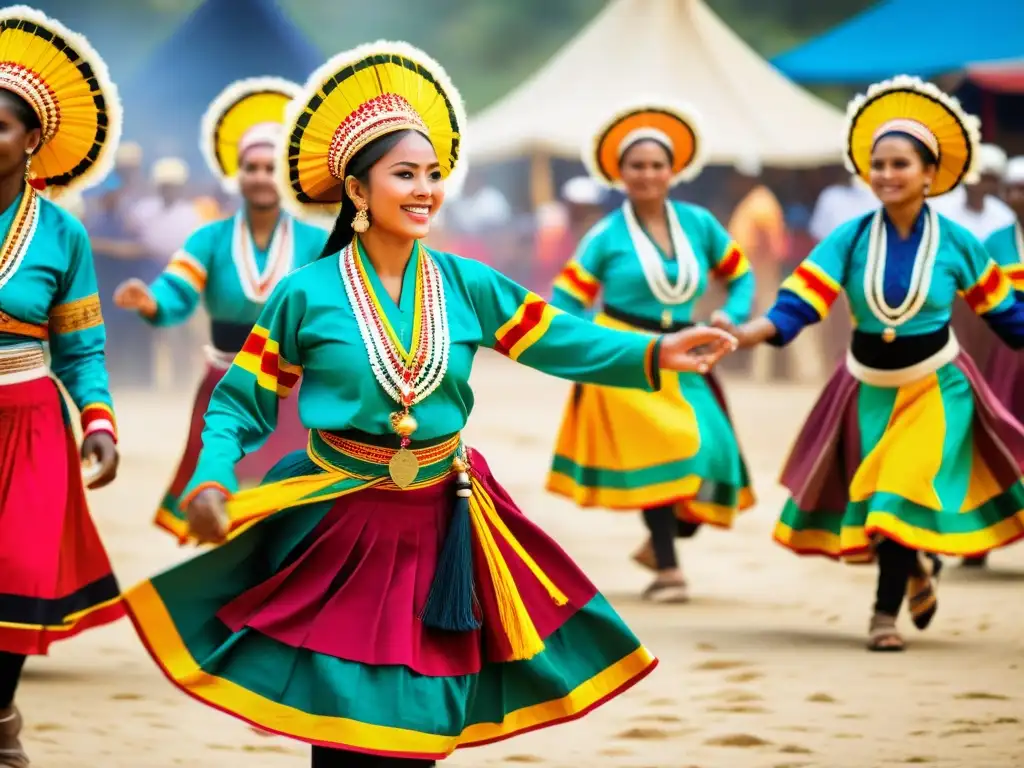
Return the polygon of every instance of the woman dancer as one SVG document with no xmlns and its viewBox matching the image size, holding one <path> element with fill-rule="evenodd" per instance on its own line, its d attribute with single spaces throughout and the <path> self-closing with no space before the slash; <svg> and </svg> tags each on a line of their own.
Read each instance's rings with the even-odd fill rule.
<svg viewBox="0 0 1024 768">
<path fill-rule="evenodd" d="M 150 287 L 135 278 L 119 287 L 114 298 L 119 307 L 134 310 L 155 326 L 164 327 L 184 323 L 196 309 L 201 297 L 211 317 L 211 346 L 207 347 L 208 368 L 196 394 L 185 451 L 155 517 L 155 524 L 186 542 L 187 524 L 179 498 L 195 469 L 200 450 L 203 420 L 212 392 L 243 345 L 273 288 L 287 273 L 316 259 L 327 238 L 326 230 L 301 222 L 282 210 L 274 173 L 274 146 L 280 135 L 286 106 L 299 90 L 299 85 L 275 78 L 263 77 L 237 81 L 222 92 L 211 104 L 202 120 L 201 145 L 209 167 L 227 191 L 240 191 L 245 206 L 234 216 L 203 226 L 191 236 L 160 277 Z M 259 481 L 280 457 L 304 444 L 306 437 L 293 400 L 284 401 L 276 429 L 261 450 L 246 457 L 237 468 L 239 482 L 253 484 Z M 284 372 L 279 385 L 289 389 L 297 385 L 298 376 Z"/>
<path fill-rule="evenodd" d="M 420 243 L 444 197 L 444 181 L 459 158 L 464 117 L 459 98 L 438 64 L 405 43 L 379 43 L 339 55 L 314 74 L 292 109 L 282 175 L 298 203 L 344 202 L 321 260 L 285 278 L 267 304 L 247 343 L 212 396 L 197 470 L 184 497 L 191 529 L 199 540 L 228 542 L 132 589 L 127 598 L 140 636 L 171 681 L 200 700 L 267 730 L 312 743 L 314 766 L 429 765 L 461 746 L 482 744 L 580 716 L 647 675 L 656 662 L 558 546 L 520 513 L 477 452 L 466 448 L 459 436 L 474 402 L 468 379 L 475 351 L 482 345 L 553 374 L 612 385 L 657 389 L 659 368 L 690 370 L 708 366 L 732 347 L 732 337 L 718 329 L 690 329 L 659 338 L 602 328 L 553 310 L 545 302 L 481 263 L 426 249 Z M 303 370 L 300 412 L 310 431 L 308 448 L 281 461 L 260 487 L 236 494 L 232 467 L 243 454 L 257 447 L 273 427 L 287 372 Z M 690 351 L 709 344 L 704 356 Z"/>
<path fill-rule="evenodd" d="M 767 315 L 738 329 L 742 344 L 788 344 L 803 327 L 822 320 L 841 289 L 849 297 L 855 329 L 845 365 L 836 372 L 805 424 L 783 472 L 782 481 L 791 493 L 775 532 L 776 541 L 802 555 L 816 554 L 858 562 L 878 559 L 879 575 L 868 648 L 880 651 L 903 650 L 904 643 L 895 622 L 906 593 L 915 625 L 924 630 L 938 607 L 928 571 L 938 559 L 920 559 L 917 552 L 976 556 L 1024 536 L 1024 488 L 1020 483 L 1024 448 L 1024 428 L 1001 407 L 948 326 L 957 292 L 1013 348 L 1024 342 L 1024 310 L 1006 276 L 970 232 L 934 212 L 925 199 L 949 191 L 968 175 L 977 145 L 977 121 L 936 87 L 905 76 L 878 84 L 850 104 L 846 154 L 854 172 L 869 182 L 884 208 L 843 225 L 818 245 L 783 285 L 776 303 Z"/>
<path fill-rule="evenodd" d="M 754 295 L 753 273 L 741 250 L 707 209 L 668 200 L 671 185 L 698 175 L 703 166 L 703 139 L 692 112 L 651 100 L 618 112 L 601 125 L 583 158 L 593 177 L 603 184 L 624 190 L 629 200 L 590 230 L 554 285 L 552 305 L 579 316 L 589 311 L 601 293 L 603 309 L 595 318 L 599 326 L 659 333 L 693 326 L 694 306 L 707 289 L 709 275 L 725 283 L 728 295 L 725 305 L 711 317 L 738 324 L 749 317 Z M 687 585 L 676 556 L 674 536 L 691 537 L 703 522 L 728 529 L 737 512 L 754 504 L 747 473 L 720 387 L 711 375 L 666 373 L 661 390 L 655 393 L 582 384 L 573 389 L 563 419 L 546 488 L 583 506 L 642 511 L 650 537 L 633 559 L 658 574 L 642 597 L 659 602 L 680 602 L 688 599 Z"/>
<path fill-rule="evenodd" d="M 0 227 L 4 238 L 0 256 L 0 711 L 0 766 L 23 768 L 29 761 L 19 741 L 22 719 L 13 701 L 26 656 L 47 654 L 50 644 L 115 620 L 123 614 L 119 588 L 88 510 L 83 484 L 83 460 L 91 489 L 102 487 L 115 479 L 118 461 L 115 426 L 104 356 L 105 335 L 88 235 L 75 217 L 40 194 L 45 189 L 56 195 L 101 180 L 111 166 L 121 128 L 120 104 L 104 63 L 85 39 L 34 9 L 16 5 L 0 11 Z M 65 405 L 54 379 L 60 380 L 81 415 L 81 460 Z M 49 340 L 52 379 L 44 357 L 43 342 Z"/>
<path fill-rule="evenodd" d="M 1024 297 L 1024 237 L 1021 223 L 1024 219 L 1024 157 L 1015 157 L 1008 162 L 1004 178 L 1006 201 L 1017 216 L 1017 222 L 994 233 L 985 240 L 986 249 L 994 260 L 1000 265 L 1012 284 L 1018 300 Z M 995 396 L 1019 422 L 1024 423 L 1024 355 L 1003 345 L 994 344 L 988 356 L 984 368 L 985 377 Z M 979 556 L 963 559 L 963 566 L 984 567 L 987 562 L 987 553 Z"/>
</svg>

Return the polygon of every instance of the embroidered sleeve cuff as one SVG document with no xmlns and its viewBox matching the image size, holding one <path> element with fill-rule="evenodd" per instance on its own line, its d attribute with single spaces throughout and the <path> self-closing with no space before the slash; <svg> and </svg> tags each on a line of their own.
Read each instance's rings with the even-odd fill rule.
<svg viewBox="0 0 1024 768">
<path fill-rule="evenodd" d="M 658 363 L 660 356 L 660 350 L 662 341 L 662 337 L 658 336 L 648 344 L 644 362 L 647 381 L 649 387 L 651 391 L 660 391 L 661 387 L 660 369 Z"/>
<path fill-rule="evenodd" d="M 117 436 L 116 420 L 111 407 L 101 403 L 89 405 L 82 409 L 81 416 L 81 424 L 83 436 L 87 436 L 96 432 L 103 431 L 109 432 L 116 442 Z"/>
</svg>

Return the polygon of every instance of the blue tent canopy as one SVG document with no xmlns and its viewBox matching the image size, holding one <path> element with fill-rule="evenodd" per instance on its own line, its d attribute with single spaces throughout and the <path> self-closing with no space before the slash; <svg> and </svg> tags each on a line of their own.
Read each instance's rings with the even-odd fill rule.
<svg viewBox="0 0 1024 768">
<path fill-rule="evenodd" d="M 146 62 L 122 87 L 125 115 L 124 139 L 141 143 L 148 163 L 162 156 L 177 156 L 188 162 L 195 177 L 207 175 L 198 146 L 199 127 L 202 114 L 212 100 L 225 86 L 238 79 L 257 76 L 279 76 L 302 84 L 322 62 L 322 55 L 273 0 L 206 0 L 154 51 Z"/>
<path fill-rule="evenodd" d="M 822 35 L 775 58 L 772 63 L 791 79 L 802 83 L 857 84 L 879 81 L 902 73 L 928 78 L 962 69 L 970 64 L 1024 57 L 1024 0 L 921 0 L 884 0 Z"/>
</svg>

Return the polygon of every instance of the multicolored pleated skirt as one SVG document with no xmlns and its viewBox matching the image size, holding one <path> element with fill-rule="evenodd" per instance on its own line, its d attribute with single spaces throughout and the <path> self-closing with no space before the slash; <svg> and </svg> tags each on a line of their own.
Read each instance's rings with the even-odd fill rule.
<svg viewBox="0 0 1024 768">
<path fill-rule="evenodd" d="M 48 375 L 39 349 L 37 370 L 0 374 L 0 510 L 0 651 L 24 655 L 44 655 L 53 642 L 69 638 L 87 629 L 112 622 L 124 615 L 119 586 L 88 510 L 78 449 L 56 384 Z"/>
<path fill-rule="evenodd" d="M 183 544 L 188 539 L 188 526 L 185 511 L 180 505 L 179 500 L 194 472 L 202 446 L 202 434 L 205 416 L 213 391 L 231 364 L 232 354 L 211 351 L 208 367 L 198 389 L 193 406 L 189 431 L 184 452 L 155 516 L 154 524 L 173 535 Z M 304 446 L 308 433 L 302 425 L 298 412 L 298 397 L 289 397 L 280 399 L 277 427 L 259 450 L 244 457 L 236 467 L 236 475 L 241 488 L 258 484 L 283 456 Z"/>
<path fill-rule="evenodd" d="M 1024 537 L 1024 486 L 1020 483 L 1024 464 L 1024 429 L 1000 403 L 966 354 L 954 350 L 944 364 L 929 372 L 906 375 L 899 371 L 884 371 L 903 381 L 865 383 L 852 375 L 850 362 L 838 368 L 805 423 L 780 478 L 791 493 L 776 527 L 774 540 L 798 554 L 827 556 L 853 562 L 871 562 L 876 538 L 885 537 L 922 551 L 957 556 L 977 556 Z"/>
<path fill-rule="evenodd" d="M 138 633 L 158 665 L 176 686 L 206 704 L 268 731 L 317 745 L 399 758 L 439 759 L 462 747 L 481 745 L 579 717 L 633 685 L 652 670 L 657 663 L 563 550 L 520 512 L 479 454 L 469 450 L 473 491 L 468 503 L 471 532 L 466 551 L 477 627 L 461 631 L 437 630 L 424 619 L 455 523 L 452 461 L 461 441 L 457 435 L 413 446 L 421 469 L 414 484 L 401 491 L 387 478 L 387 463 L 396 450 L 390 438 L 312 432 L 307 450 L 284 458 L 261 487 L 238 493 L 228 506 L 232 533 L 224 544 L 136 586 L 125 595 Z"/>
<path fill-rule="evenodd" d="M 1024 352 L 1014 350 L 1001 343 L 995 343 L 991 350 L 984 371 L 984 377 L 994 395 L 1018 421 L 1024 423 Z"/>
<path fill-rule="evenodd" d="M 632 511 L 672 504 L 681 520 L 729 528 L 737 513 L 754 505 L 746 463 L 741 453 L 720 386 L 712 375 L 661 371 L 662 389 L 653 393 L 621 388 L 575 385 L 565 409 L 546 486 L 550 492 L 566 497 L 580 506 Z M 601 326 L 632 330 L 646 330 L 603 313 L 594 319 Z"/>
</svg>

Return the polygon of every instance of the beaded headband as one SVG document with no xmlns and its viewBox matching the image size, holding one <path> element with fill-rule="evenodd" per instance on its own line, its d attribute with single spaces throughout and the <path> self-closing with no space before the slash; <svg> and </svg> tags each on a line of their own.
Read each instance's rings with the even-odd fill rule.
<svg viewBox="0 0 1024 768">
<path fill-rule="evenodd" d="M 357 152 L 374 140 L 389 133 L 410 129 L 429 135 L 428 129 L 422 118 L 405 98 L 395 93 L 384 93 L 363 103 L 338 126 L 332 139 L 327 158 L 331 173 L 337 179 L 344 180 L 346 167 Z"/>
</svg>

